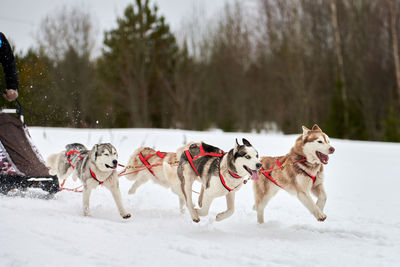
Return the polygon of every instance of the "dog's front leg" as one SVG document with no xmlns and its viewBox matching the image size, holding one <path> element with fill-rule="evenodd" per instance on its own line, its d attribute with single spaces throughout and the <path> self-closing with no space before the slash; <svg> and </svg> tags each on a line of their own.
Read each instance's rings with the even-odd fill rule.
<svg viewBox="0 0 400 267">
<path fill-rule="evenodd" d="M 235 196 L 235 192 L 229 192 L 226 196 L 227 206 L 227 210 L 216 215 L 216 221 L 220 221 L 229 217 L 234 213 L 234 206 Z"/>
<path fill-rule="evenodd" d="M 323 211 L 327 198 L 327 196 L 325 190 L 322 183 L 312 188 L 312 192 L 317 198 L 317 200 L 316 205 L 321 209 L 319 210 Z"/>
<path fill-rule="evenodd" d="M 90 197 L 92 189 L 92 188 L 87 185 L 85 185 L 83 191 L 83 212 L 84 216 L 88 216 L 90 212 L 89 205 L 90 201 Z"/>
<path fill-rule="evenodd" d="M 127 213 L 123 206 L 122 198 L 121 193 L 119 188 L 118 177 L 113 177 L 111 181 L 108 183 L 104 183 L 104 184 L 110 191 L 111 192 L 116 204 L 120 214 L 123 217 L 121 218 L 127 219 L 131 217 L 131 214 Z"/>
<path fill-rule="evenodd" d="M 316 217 L 318 221 L 324 221 L 326 218 L 327 217 L 321 210 L 313 201 L 309 193 L 307 193 L 303 191 L 299 191 L 297 194 L 298 199 L 299 199 L 306 208 Z"/>
</svg>

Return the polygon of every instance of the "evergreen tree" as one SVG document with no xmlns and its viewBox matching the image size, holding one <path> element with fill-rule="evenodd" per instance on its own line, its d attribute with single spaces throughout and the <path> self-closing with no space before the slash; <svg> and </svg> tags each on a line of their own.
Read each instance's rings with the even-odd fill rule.
<svg viewBox="0 0 400 267">
<path fill-rule="evenodd" d="M 171 122 L 171 101 L 164 87 L 174 87 L 172 83 L 178 55 L 178 48 L 175 38 L 165 20 L 163 16 L 158 15 L 156 6 L 151 7 L 148 0 L 136 0 L 134 4 L 130 5 L 126 8 L 123 16 L 117 20 L 118 27 L 105 34 L 103 58 L 99 60 L 99 70 L 104 82 L 104 88 L 111 91 L 112 101 L 110 111 L 113 115 L 116 125 L 126 127 L 130 126 L 141 127 L 168 127 Z"/>
<path fill-rule="evenodd" d="M 57 108 L 51 100 L 53 95 L 51 78 L 49 74 L 49 63 L 47 59 L 39 56 L 36 52 L 31 49 L 24 55 L 20 54 L 15 56 L 20 86 L 19 89 L 19 99 L 25 111 L 26 117 L 26 121 L 28 125 L 48 125 L 55 122 L 56 120 L 53 116 Z"/>
<path fill-rule="evenodd" d="M 98 113 L 94 112 L 98 104 L 96 100 L 98 97 L 94 89 L 95 82 L 94 77 L 94 69 L 93 65 L 90 61 L 88 56 L 80 56 L 78 52 L 72 47 L 66 51 L 64 59 L 59 61 L 57 65 L 51 68 L 51 75 L 54 82 L 54 90 L 56 93 L 53 98 L 59 104 L 58 109 L 63 119 L 68 126 L 77 127 L 83 127 L 94 126 L 97 119 Z"/>
</svg>

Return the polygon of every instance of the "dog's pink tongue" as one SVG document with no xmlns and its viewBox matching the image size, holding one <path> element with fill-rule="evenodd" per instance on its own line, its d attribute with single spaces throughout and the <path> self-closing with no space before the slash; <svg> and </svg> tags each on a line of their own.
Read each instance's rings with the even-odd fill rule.
<svg viewBox="0 0 400 267">
<path fill-rule="evenodd" d="M 258 171 L 256 171 L 252 170 L 252 175 L 251 179 L 254 180 L 258 180 L 259 178 Z"/>
<path fill-rule="evenodd" d="M 329 156 L 328 155 L 324 155 L 324 164 L 327 164 L 329 160 Z"/>
</svg>

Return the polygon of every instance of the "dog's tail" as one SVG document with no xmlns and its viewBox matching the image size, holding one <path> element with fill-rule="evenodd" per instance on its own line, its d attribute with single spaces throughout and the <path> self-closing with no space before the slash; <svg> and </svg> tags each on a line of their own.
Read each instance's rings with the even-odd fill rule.
<svg viewBox="0 0 400 267">
<path fill-rule="evenodd" d="M 49 169 L 49 174 L 52 175 L 56 175 L 58 174 L 57 167 L 57 163 L 59 159 L 60 155 L 61 154 L 53 154 L 46 158 L 46 164 L 45 164 Z"/>
</svg>

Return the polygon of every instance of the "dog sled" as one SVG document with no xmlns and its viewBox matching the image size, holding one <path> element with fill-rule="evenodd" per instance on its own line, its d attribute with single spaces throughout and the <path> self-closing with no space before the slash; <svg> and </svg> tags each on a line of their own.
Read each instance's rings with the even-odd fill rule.
<svg viewBox="0 0 400 267">
<path fill-rule="evenodd" d="M 59 191 L 59 185 L 57 176 L 50 175 L 48 169 L 45 165 L 44 161 L 37 148 L 33 143 L 26 126 L 24 120 L 23 110 L 18 100 L 16 100 L 17 109 L 4 109 L 0 107 L 0 193 L 5 194 L 14 189 L 40 188 L 50 194 L 53 194 Z"/>
</svg>

